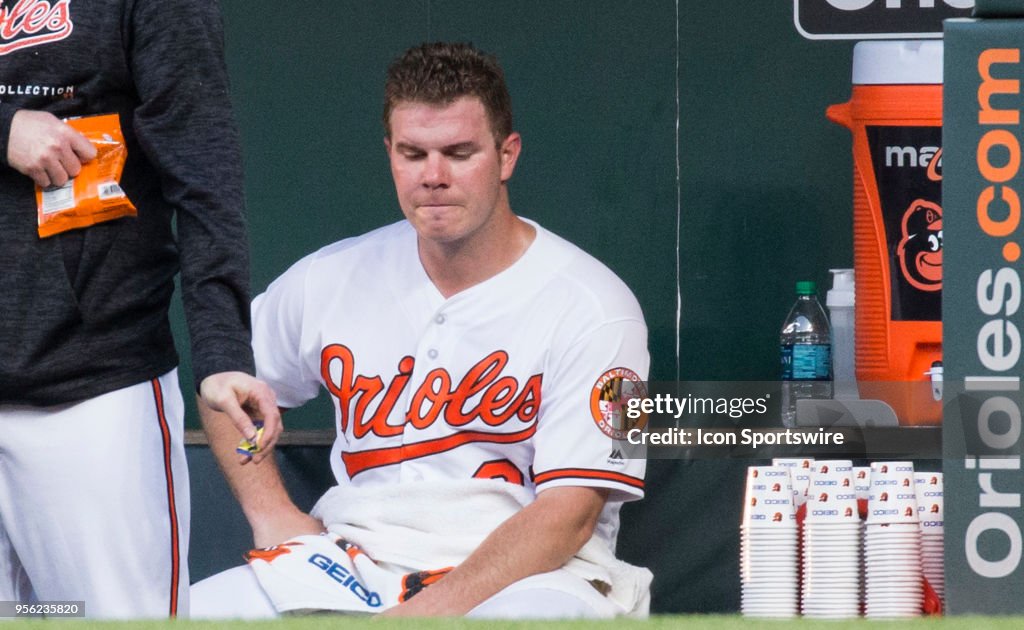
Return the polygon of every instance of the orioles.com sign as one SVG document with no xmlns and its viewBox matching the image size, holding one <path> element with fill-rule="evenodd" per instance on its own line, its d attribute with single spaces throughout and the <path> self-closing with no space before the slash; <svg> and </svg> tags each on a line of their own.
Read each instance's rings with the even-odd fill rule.
<svg viewBox="0 0 1024 630">
<path fill-rule="evenodd" d="M 942 36 L 944 18 L 969 17 L 975 4 L 975 0 L 794 0 L 794 21 L 797 29 L 805 38 L 814 39 L 928 38 L 937 38 Z"/>
<path fill-rule="evenodd" d="M 950 398 L 944 397 L 943 437 L 945 488 L 945 551 L 947 611 L 953 614 L 1020 614 L 1024 608 L 1024 543 L 1022 498 L 1024 494 L 1024 371 L 1024 277 L 1022 271 L 1024 224 L 1021 196 L 1024 192 L 1024 90 L 1020 79 L 1024 70 L 1024 20 L 951 19 L 945 23 L 943 130 L 944 159 L 943 206 L 948 209 L 943 266 L 943 361 L 951 381 L 963 391 Z"/>
</svg>

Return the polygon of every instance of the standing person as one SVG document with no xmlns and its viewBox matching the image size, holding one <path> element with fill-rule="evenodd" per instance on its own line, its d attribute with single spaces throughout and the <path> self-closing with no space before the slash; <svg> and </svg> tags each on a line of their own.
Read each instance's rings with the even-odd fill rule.
<svg viewBox="0 0 1024 630">
<path fill-rule="evenodd" d="M 229 100 L 218 3 L 207 0 L 1 0 L 0 5 L 0 292 L 4 297 L 0 339 L 0 600 L 27 601 L 81 600 L 89 617 L 165 617 L 188 611 L 189 494 L 183 439 L 183 409 L 168 311 L 179 267 L 196 384 L 205 403 L 227 412 L 237 435 L 256 438 L 255 419 L 266 423 L 257 462 L 273 446 L 281 427 L 272 390 L 253 377 L 248 302 L 248 262 L 240 154 Z M 61 187 L 97 155 L 93 144 L 61 119 L 100 114 L 117 114 L 128 151 L 120 187 L 137 208 L 137 215 L 40 238 L 34 187 Z"/>
<path fill-rule="evenodd" d="M 300 406 L 325 387 L 336 402 L 337 436 L 330 460 L 338 483 L 307 516 L 290 501 L 276 469 L 233 466 L 231 424 L 222 414 L 200 409 L 211 443 L 253 529 L 256 545 L 277 547 L 249 553 L 250 564 L 215 575 L 193 587 L 193 617 L 261 617 L 299 609 L 328 609 L 406 615 L 593 617 L 646 613 L 650 573 L 613 558 L 621 504 L 643 497 L 645 460 L 624 458 L 613 441 L 624 401 L 642 390 L 649 365 L 646 328 L 639 305 L 627 287 L 597 259 L 511 210 L 507 188 L 521 150 L 521 136 L 512 130 L 510 99 L 498 61 L 468 45 L 440 43 L 412 48 L 390 66 L 385 91 L 385 142 L 403 221 L 333 244 L 300 260 L 253 302 L 254 344 L 258 375 L 270 382 L 283 408 Z"/>
</svg>

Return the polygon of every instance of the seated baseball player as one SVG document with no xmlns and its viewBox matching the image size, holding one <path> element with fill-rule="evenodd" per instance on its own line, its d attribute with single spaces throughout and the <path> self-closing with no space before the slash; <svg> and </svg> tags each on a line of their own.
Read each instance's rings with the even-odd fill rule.
<svg viewBox="0 0 1024 630">
<path fill-rule="evenodd" d="M 290 612 L 327 610 L 412 616 L 465 615 L 484 617 L 605 617 L 647 614 L 651 573 L 614 558 L 620 506 L 643 496 L 645 460 L 624 458 L 614 445 L 625 434 L 623 404 L 642 392 L 649 366 L 646 325 L 634 295 L 611 271 L 582 250 L 511 210 L 507 188 L 521 150 L 521 136 L 512 130 L 510 99 L 497 61 L 468 45 L 441 43 L 413 47 L 390 66 L 385 89 L 385 144 L 404 220 L 328 246 L 300 260 L 252 302 L 253 342 L 259 377 L 272 385 L 283 408 L 299 407 L 325 387 L 335 403 L 337 437 L 330 456 L 337 483 L 307 515 L 291 502 L 273 465 L 247 466 L 235 450 L 237 433 L 229 419 L 204 407 L 201 411 L 209 440 L 252 528 L 257 549 L 247 555 L 248 564 L 208 578 L 192 587 L 192 617 L 268 617 Z"/>
</svg>

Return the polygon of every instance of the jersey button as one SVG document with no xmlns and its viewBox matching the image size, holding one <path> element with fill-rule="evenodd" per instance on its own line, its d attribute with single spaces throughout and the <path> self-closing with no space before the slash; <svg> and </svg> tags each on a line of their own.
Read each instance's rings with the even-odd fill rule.
<svg viewBox="0 0 1024 630">
<path fill-rule="evenodd" d="M 435 359 L 438 357 L 439 353 L 437 350 L 432 348 L 428 350 L 427 354 L 430 359 Z"/>
<path fill-rule="evenodd" d="M 444 324 L 446 320 L 445 314 L 441 313 L 443 314 L 438 314 L 435 319 L 435 322 L 439 325 Z"/>
</svg>

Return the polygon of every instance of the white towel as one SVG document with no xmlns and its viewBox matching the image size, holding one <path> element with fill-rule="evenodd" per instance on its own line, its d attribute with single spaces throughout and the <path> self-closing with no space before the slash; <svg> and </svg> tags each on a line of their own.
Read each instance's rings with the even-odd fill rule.
<svg viewBox="0 0 1024 630">
<path fill-rule="evenodd" d="M 499 480 L 461 480 L 405 483 L 371 488 L 334 486 L 318 502 L 310 514 L 324 522 L 329 531 L 358 546 L 376 561 L 391 563 L 416 570 L 430 570 L 461 564 L 496 527 L 534 500 L 532 494 L 520 486 Z M 603 541 L 594 535 L 563 569 L 585 580 L 602 582 L 611 588 L 606 597 L 627 615 L 642 617 L 648 615 L 652 574 L 645 568 L 637 567 L 616 559 Z M 457 504 L 458 510 L 445 509 Z"/>
<path fill-rule="evenodd" d="M 311 612 L 328 610 L 355 613 L 378 613 L 402 602 L 415 594 L 446 571 L 411 573 L 393 571 L 378 565 L 357 547 L 330 533 L 320 535 L 304 535 L 268 549 L 254 550 L 245 555 L 262 588 L 279 613 Z"/>
</svg>

